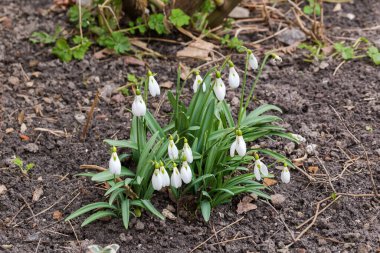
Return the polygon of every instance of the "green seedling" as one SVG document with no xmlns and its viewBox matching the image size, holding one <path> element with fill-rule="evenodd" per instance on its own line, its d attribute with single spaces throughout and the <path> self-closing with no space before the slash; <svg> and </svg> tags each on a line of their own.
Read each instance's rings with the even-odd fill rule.
<svg viewBox="0 0 380 253">
<path fill-rule="evenodd" d="M 29 163 L 25 165 L 24 164 L 24 163 L 20 157 L 15 157 L 12 161 L 12 163 L 18 167 L 24 175 L 27 175 L 30 170 L 35 167 L 35 164 L 33 163 Z"/>
</svg>

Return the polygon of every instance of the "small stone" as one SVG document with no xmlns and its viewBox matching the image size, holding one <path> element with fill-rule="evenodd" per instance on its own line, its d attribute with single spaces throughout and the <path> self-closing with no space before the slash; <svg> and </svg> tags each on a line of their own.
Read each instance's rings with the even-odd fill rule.
<svg viewBox="0 0 380 253">
<path fill-rule="evenodd" d="M 176 213 L 176 211 L 175 207 L 171 205 L 167 205 L 166 208 L 168 210 L 174 213 L 175 211 Z"/>
<path fill-rule="evenodd" d="M 319 64 L 319 68 L 321 69 L 325 69 L 329 67 L 329 63 L 325 62 L 327 61 L 323 61 Z"/>
<path fill-rule="evenodd" d="M 81 113 L 78 113 L 74 115 L 74 117 L 77 121 L 78 122 L 81 124 L 83 124 L 85 121 L 86 116 L 85 115 Z"/>
<path fill-rule="evenodd" d="M 24 148 L 25 150 L 32 153 L 36 153 L 39 149 L 38 145 L 34 143 L 29 143 L 25 145 Z"/>
<path fill-rule="evenodd" d="M 302 218 L 304 218 L 305 215 L 301 212 L 297 212 L 297 217 Z"/>
<path fill-rule="evenodd" d="M 235 96 L 235 98 L 234 96 L 231 102 L 231 105 L 235 106 L 239 105 L 240 101 L 240 99 L 239 98 Z"/>
<path fill-rule="evenodd" d="M 355 19 L 356 16 L 352 13 L 347 13 L 346 16 L 349 20 L 351 20 Z"/>
<path fill-rule="evenodd" d="M 120 240 L 124 242 L 129 242 L 133 240 L 133 237 L 130 235 L 126 235 L 123 233 L 122 232 L 119 236 Z"/>
<path fill-rule="evenodd" d="M 7 190 L 6 186 L 4 185 L 0 185 L 0 195 L 4 194 Z"/>
<path fill-rule="evenodd" d="M 273 194 L 275 195 L 271 195 L 271 201 L 274 206 L 280 206 L 284 203 L 282 202 L 285 202 L 286 198 L 284 195 L 280 194 Z"/>
<path fill-rule="evenodd" d="M 13 128 L 8 128 L 5 130 L 6 134 L 12 133 L 14 130 Z M 379 149 L 379 151 L 380 151 L 380 150 Z"/>
<path fill-rule="evenodd" d="M 163 209 L 162 213 L 164 217 L 165 216 L 167 218 L 171 220 L 176 220 L 177 218 L 172 212 L 167 209 Z"/>
<path fill-rule="evenodd" d="M 38 233 L 33 233 L 35 234 L 28 235 L 25 240 L 25 241 L 30 242 L 38 241 L 40 237 L 40 234 Z"/>
<path fill-rule="evenodd" d="M 295 143 L 293 142 L 291 142 L 287 144 L 286 145 L 284 148 L 286 153 L 288 154 L 292 154 L 295 148 Z"/>
<path fill-rule="evenodd" d="M 34 82 L 32 81 L 28 81 L 30 82 L 26 82 L 26 86 L 29 88 L 33 86 L 34 84 Z"/>
<path fill-rule="evenodd" d="M 27 130 L 27 127 L 25 123 L 22 123 L 20 129 L 20 131 L 22 134 L 26 132 L 25 131 Z"/>
<path fill-rule="evenodd" d="M 42 175 L 41 177 L 40 175 L 37 179 L 37 181 L 43 181 Z"/>
<path fill-rule="evenodd" d="M 311 155 L 315 154 L 317 146 L 316 144 L 310 144 L 306 146 L 306 152 L 310 155 Z"/>
<path fill-rule="evenodd" d="M 121 103 L 125 101 L 125 99 L 124 95 L 123 95 L 120 93 L 113 95 L 111 99 L 113 101 L 117 103 Z"/>
<path fill-rule="evenodd" d="M 279 41 L 284 43 L 288 45 L 292 45 L 298 42 L 306 40 L 306 35 L 300 29 L 296 28 L 292 28 L 287 30 L 286 30 L 278 35 L 277 38 Z"/>
<path fill-rule="evenodd" d="M 142 229 L 143 231 L 145 227 L 144 223 L 140 222 L 142 221 L 137 221 L 136 226 L 135 224 L 135 229 L 141 231 Z"/>
<path fill-rule="evenodd" d="M 359 232 L 351 232 L 349 233 L 345 233 L 341 236 L 343 236 L 343 238 L 347 239 L 351 239 L 356 240 L 360 239 L 361 235 Z"/>
<path fill-rule="evenodd" d="M 241 7 L 238 6 L 236 7 L 230 12 L 228 16 L 231 18 L 245 18 L 249 17 L 250 13 L 250 11 L 248 9 Z"/>
<path fill-rule="evenodd" d="M 19 84 L 20 82 L 19 78 L 14 76 L 12 76 L 8 78 L 8 82 L 11 84 L 15 86 Z"/>
</svg>

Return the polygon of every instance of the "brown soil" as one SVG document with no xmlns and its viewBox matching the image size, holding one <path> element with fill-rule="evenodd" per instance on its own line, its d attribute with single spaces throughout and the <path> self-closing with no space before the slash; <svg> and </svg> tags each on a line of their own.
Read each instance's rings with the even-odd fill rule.
<svg viewBox="0 0 380 253">
<path fill-rule="evenodd" d="M 183 214 L 175 221 L 160 221 L 146 213 L 139 219 L 132 219 L 130 229 L 126 231 L 119 220 L 100 221 L 80 229 L 81 218 L 75 219 L 71 224 L 53 219 L 53 212 L 60 211 L 64 217 L 85 204 L 102 199 L 103 191 L 86 179 L 75 177 L 81 164 L 95 164 L 106 166 L 108 158 L 108 146 L 101 141 L 112 136 L 122 140 L 128 138 L 131 115 L 126 109 L 130 107 L 131 98 L 123 98 L 116 94 L 108 94 L 100 101 L 86 141 L 82 143 L 79 138 L 83 127 L 80 117 L 87 112 L 98 89 L 106 90 L 124 84 L 126 73 L 145 74 L 145 67 L 126 65 L 120 56 L 100 61 L 92 58 L 92 53 L 80 62 L 62 63 L 47 52 L 47 48 L 29 43 L 28 36 L 35 30 L 53 31 L 56 24 L 66 25 L 64 13 L 46 13 L 51 1 L 5 1 L 0 7 L 0 12 L 11 19 L 10 27 L 0 23 L 0 76 L 2 111 L 0 142 L 0 183 L 8 189 L 0 195 L 0 252 L 35 252 L 38 246 L 38 252 L 82 252 L 87 244 L 107 245 L 115 242 L 121 245 L 121 252 L 188 252 L 220 229 L 242 217 L 235 212 L 239 198 L 235 198 L 232 203 L 215 208 L 210 223 L 204 223 L 199 215 L 187 217 Z M 301 134 L 307 139 L 307 144 L 317 144 L 317 155 L 310 155 L 304 162 L 304 168 L 318 165 L 320 174 L 325 173 L 318 159 L 322 160 L 331 177 L 336 192 L 358 194 L 373 193 L 365 152 L 355 139 L 363 143 L 377 185 L 380 179 L 380 71 L 367 60 L 355 61 L 344 64 L 334 77 L 333 72 L 339 62 L 328 60 L 329 67 L 322 69 L 318 66 L 304 62 L 301 55 L 286 56 L 282 64 L 268 66 L 257 89 L 256 104 L 269 103 L 280 106 L 284 111 L 282 124 L 290 131 Z M 311 181 L 304 175 L 293 169 L 291 185 L 278 184 L 271 187 L 270 194 L 278 193 L 286 197 L 285 202 L 276 205 L 259 200 L 255 202 L 258 208 L 245 214 L 243 219 L 206 243 L 197 252 L 277 252 L 292 242 L 291 232 L 297 237 L 300 231 L 295 227 L 314 215 L 317 202 L 331 195 L 333 191 L 328 180 Z M 290 252 L 377 252 L 380 240 L 379 203 L 375 198 L 343 196 L 318 217 L 315 224 L 300 240 L 290 247 Z M 326 15 L 330 36 L 358 37 L 365 36 L 378 43 L 379 31 L 347 31 L 352 28 L 372 26 L 380 23 L 379 1 L 365 0 L 343 5 L 344 12 L 353 12 L 357 17 L 352 21 L 328 11 Z M 178 60 L 172 56 L 167 59 L 146 59 L 160 82 L 175 81 Z M 259 145 L 277 150 L 293 158 L 303 157 L 306 145 L 294 146 L 283 140 L 262 140 Z M 26 177 L 9 162 L 15 154 L 27 162 L 32 162 L 37 165 Z M 180 46 L 153 42 L 149 46 L 166 55 L 174 55 Z M 171 203 L 166 193 L 157 193 L 153 201 L 161 210 Z M 25 115 L 24 122 L 27 128 L 24 134 L 30 140 L 21 140 L 18 117 L 23 110 Z M 35 127 L 65 131 L 67 135 L 57 136 L 47 132 L 35 131 Z M 38 187 L 44 192 L 38 201 L 32 202 L 32 195 Z M 165 101 L 161 109 L 162 121 L 171 109 Z M 219 244 L 213 243 L 245 236 L 250 238 Z M 234 55 L 234 60 L 240 68 L 244 58 Z M 347 164 L 351 164 L 341 178 L 337 177 Z M 193 67 L 202 63 L 191 61 L 184 63 Z M 228 91 L 229 102 L 237 95 Z M 157 100 L 151 100 L 150 109 L 156 106 Z M 325 5 L 331 10 L 333 5 Z M 37 111 L 40 105 L 42 114 Z M 13 132 L 6 133 L 11 127 Z"/>
</svg>

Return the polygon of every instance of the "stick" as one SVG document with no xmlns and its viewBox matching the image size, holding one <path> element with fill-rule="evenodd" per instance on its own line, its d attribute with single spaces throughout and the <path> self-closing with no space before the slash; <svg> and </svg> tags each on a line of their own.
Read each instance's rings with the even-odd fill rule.
<svg viewBox="0 0 380 253">
<path fill-rule="evenodd" d="M 90 110 L 87 116 L 87 118 L 85 126 L 84 126 L 81 138 L 82 142 L 83 141 L 85 140 L 87 135 L 88 129 L 91 123 L 93 116 L 94 110 L 99 100 L 99 91 L 97 91 L 96 95 Z"/>
<path fill-rule="evenodd" d="M 230 242 L 241 240 L 249 238 L 251 238 L 255 235 L 249 235 L 251 236 L 247 236 L 236 238 L 231 239 L 215 243 L 209 245 L 217 245 L 225 243 Z"/>
<path fill-rule="evenodd" d="M 222 231 L 239 222 L 243 219 L 245 218 L 243 217 L 241 217 L 241 218 L 230 224 L 219 230 L 207 239 L 198 245 L 189 252 L 191 252 L 195 251 L 197 249 L 213 238 L 215 235 Z"/>
<path fill-rule="evenodd" d="M 317 154 L 316 156 L 317 160 L 318 160 L 325 172 L 328 177 L 328 180 L 331 187 L 334 192 L 335 194 L 336 192 L 336 191 L 332 183 L 330 175 L 328 171 L 324 165 L 323 163 L 318 156 Z"/>
<path fill-rule="evenodd" d="M 41 242 L 42 238 L 40 238 L 36 248 L 35 253 L 38 253 L 38 249 Z"/>
</svg>

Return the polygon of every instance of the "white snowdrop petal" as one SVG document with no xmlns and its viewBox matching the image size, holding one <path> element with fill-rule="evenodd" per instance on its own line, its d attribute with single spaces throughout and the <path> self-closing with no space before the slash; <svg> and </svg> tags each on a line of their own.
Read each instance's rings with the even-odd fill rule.
<svg viewBox="0 0 380 253">
<path fill-rule="evenodd" d="M 246 153 L 246 144 L 242 136 L 237 136 L 236 141 L 237 145 L 236 146 L 236 150 L 239 155 L 240 156 L 244 156 Z"/>
<path fill-rule="evenodd" d="M 186 184 L 190 183 L 192 179 L 192 172 L 186 161 L 182 164 L 181 170 L 180 172 L 182 181 Z"/>
<path fill-rule="evenodd" d="M 254 170 L 254 174 L 256 178 L 257 181 L 260 181 L 261 179 L 260 171 L 258 167 L 256 166 L 258 165 L 255 165 Z"/>
<path fill-rule="evenodd" d="M 237 72 L 234 67 L 230 67 L 229 72 L 229 84 L 231 88 L 235 88 L 239 87 L 240 79 L 240 78 Z"/>
<path fill-rule="evenodd" d="M 168 151 L 169 158 L 173 160 L 178 159 L 178 150 L 173 140 L 169 140 Z"/>
<path fill-rule="evenodd" d="M 170 185 L 170 178 L 165 168 L 163 167 L 160 168 L 161 172 L 162 182 L 162 186 L 165 187 Z"/>
<path fill-rule="evenodd" d="M 187 144 L 189 143 L 185 143 L 184 146 L 183 152 L 186 157 L 186 159 L 188 163 L 192 163 L 193 162 L 193 158 L 192 151 L 189 145 Z"/>
<path fill-rule="evenodd" d="M 120 175 L 121 173 L 121 163 L 116 152 L 113 152 L 111 155 L 111 157 L 109 163 L 109 169 L 110 173 L 117 175 Z"/>
<path fill-rule="evenodd" d="M 214 87 L 214 91 L 215 95 L 219 101 L 220 101 L 224 100 L 226 93 L 226 88 L 224 83 L 222 79 L 221 78 L 217 78 Z"/>
<path fill-rule="evenodd" d="M 159 170 L 160 169 L 155 169 L 155 170 L 152 176 L 152 183 L 153 189 L 157 191 L 161 190 L 161 189 L 163 186 L 163 180 L 162 175 Z"/>
<path fill-rule="evenodd" d="M 141 95 L 136 95 L 133 103 L 132 104 L 132 112 L 134 116 L 144 116 L 146 112 L 146 106 L 144 101 Z"/>
<path fill-rule="evenodd" d="M 236 140 L 231 144 L 230 151 L 230 156 L 233 157 L 234 157 L 237 143 Z"/>
<path fill-rule="evenodd" d="M 260 169 L 261 172 L 266 178 L 269 174 L 268 169 L 266 165 L 260 160 L 259 159 Z"/>
<path fill-rule="evenodd" d="M 258 67 L 258 61 L 255 56 L 251 53 L 250 55 L 249 53 L 249 57 L 248 62 L 251 69 L 254 70 L 258 69 L 259 65 Z"/>
<path fill-rule="evenodd" d="M 196 93 L 200 85 L 203 81 L 202 77 L 200 75 L 196 75 L 196 77 L 194 81 L 193 87 L 194 93 Z M 204 88 L 205 88 L 205 87 L 203 84 Z"/>
<path fill-rule="evenodd" d="M 155 76 L 149 76 L 149 91 L 151 95 L 152 96 L 154 97 L 160 95 L 160 88 L 157 82 L 154 77 Z"/>
<path fill-rule="evenodd" d="M 288 168 L 285 167 L 282 171 L 281 174 L 281 181 L 286 184 L 290 182 L 290 173 L 288 169 Z"/>
<path fill-rule="evenodd" d="M 182 182 L 181 175 L 178 170 L 177 167 L 174 167 L 173 170 L 173 172 L 171 176 L 171 186 L 175 188 L 178 188 L 182 186 Z"/>
</svg>

